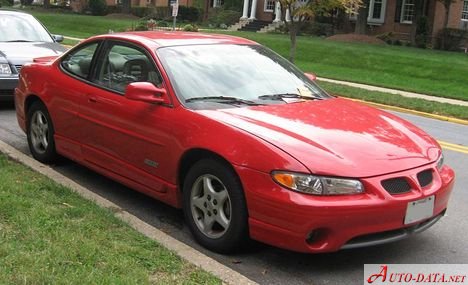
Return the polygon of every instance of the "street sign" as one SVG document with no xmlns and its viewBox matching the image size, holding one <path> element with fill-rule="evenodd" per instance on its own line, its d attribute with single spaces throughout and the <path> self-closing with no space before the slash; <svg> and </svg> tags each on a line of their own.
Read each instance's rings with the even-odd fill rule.
<svg viewBox="0 0 468 285">
<path fill-rule="evenodd" d="M 179 1 L 175 2 L 176 3 L 172 5 L 172 15 L 173 17 L 177 17 L 178 13 L 178 9 L 179 5 L 178 6 L 178 2 Z"/>
</svg>

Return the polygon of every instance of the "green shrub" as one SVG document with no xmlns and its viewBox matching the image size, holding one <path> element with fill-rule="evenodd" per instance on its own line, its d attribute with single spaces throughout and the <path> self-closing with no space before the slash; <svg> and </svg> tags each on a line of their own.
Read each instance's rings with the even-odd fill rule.
<svg viewBox="0 0 468 285">
<path fill-rule="evenodd" d="M 439 49 L 451 51 L 457 51 L 463 43 L 464 41 L 468 41 L 468 31 L 460 29 L 448 28 L 441 30 L 438 35 L 436 44 L 436 48 Z"/>
<path fill-rule="evenodd" d="M 301 33 L 309 35 L 321 36 L 325 36 L 327 37 L 333 35 L 333 25 L 328 23 L 312 22 L 306 22 L 302 27 L 300 31 Z"/>
<path fill-rule="evenodd" d="M 194 7 L 179 6 L 178 15 L 178 19 L 179 19 L 183 21 L 195 22 L 199 21 L 200 15 L 200 11 L 198 8 Z"/>
<path fill-rule="evenodd" d="M 416 30 L 415 43 L 416 47 L 421 48 L 427 48 L 427 46 L 429 42 L 430 31 L 429 30 L 429 21 L 427 17 L 423 16 L 418 20 Z"/>
<path fill-rule="evenodd" d="M 198 32 L 198 27 L 196 25 L 188 24 L 184 26 L 183 29 L 184 31 L 191 32 Z"/>
<path fill-rule="evenodd" d="M 157 23 L 158 28 L 159 27 L 169 27 L 169 23 L 163 20 L 159 21 Z"/>
<path fill-rule="evenodd" d="M 135 26 L 134 30 L 137 31 L 147 31 L 148 29 L 147 25 L 147 21 L 141 21 Z"/>
<path fill-rule="evenodd" d="M 168 18 L 171 16 L 172 8 L 170 7 L 141 7 L 147 9 L 147 11 L 142 11 L 146 13 L 147 14 L 143 16 L 146 20 L 153 19 L 162 20 Z"/>
<path fill-rule="evenodd" d="M 100 16 L 108 14 L 107 13 L 107 5 L 105 0 L 89 0 L 88 4 L 90 11 L 92 15 Z"/>
<path fill-rule="evenodd" d="M 232 25 L 238 22 L 242 14 L 240 12 L 232 10 L 225 10 L 221 8 L 216 8 L 211 10 L 208 19 L 208 23 L 215 27 L 219 27 L 222 23 L 228 26 Z"/>
<path fill-rule="evenodd" d="M 15 3 L 14 2 L 13 0 L 0 0 L 0 7 L 11 6 Z"/>
<path fill-rule="evenodd" d="M 141 18 L 144 17 L 148 16 L 153 12 L 153 8 L 149 7 L 131 7 L 131 14 L 135 15 L 136 16 Z"/>
</svg>

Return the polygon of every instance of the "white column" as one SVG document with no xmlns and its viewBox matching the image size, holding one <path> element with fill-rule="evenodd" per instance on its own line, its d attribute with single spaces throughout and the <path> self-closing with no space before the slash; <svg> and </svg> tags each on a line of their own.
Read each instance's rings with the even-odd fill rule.
<svg viewBox="0 0 468 285">
<path fill-rule="evenodd" d="M 243 13 L 241 18 L 240 19 L 244 20 L 248 18 L 248 8 L 249 0 L 244 0 L 243 7 Z"/>
<path fill-rule="evenodd" d="M 252 0 L 251 13 L 249 19 L 254 20 L 256 19 L 256 14 L 257 0 Z"/>
<path fill-rule="evenodd" d="M 281 20 L 281 6 L 279 1 L 276 1 L 275 6 L 275 18 L 273 22 L 280 22 Z"/>
<path fill-rule="evenodd" d="M 289 22 L 291 21 L 291 18 L 289 9 L 290 8 L 286 9 L 286 12 L 285 19 L 288 23 Z"/>
<path fill-rule="evenodd" d="M 216 8 L 217 6 L 217 0 L 214 0 L 213 3 L 213 8 Z"/>
</svg>

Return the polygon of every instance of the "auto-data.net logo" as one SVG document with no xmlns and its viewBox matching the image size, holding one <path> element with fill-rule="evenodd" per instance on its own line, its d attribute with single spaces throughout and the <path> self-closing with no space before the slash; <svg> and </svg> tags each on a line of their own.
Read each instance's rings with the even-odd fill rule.
<svg viewBox="0 0 468 285">
<path fill-rule="evenodd" d="M 468 284 L 468 264 L 364 264 L 364 284 L 380 285 L 385 284 L 402 284 L 433 285 L 444 284 L 448 285 L 453 284 Z"/>
</svg>

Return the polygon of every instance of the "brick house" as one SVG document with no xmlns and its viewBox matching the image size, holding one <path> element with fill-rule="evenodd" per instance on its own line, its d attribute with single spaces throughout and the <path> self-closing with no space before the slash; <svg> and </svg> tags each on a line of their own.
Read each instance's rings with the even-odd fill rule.
<svg viewBox="0 0 468 285">
<path fill-rule="evenodd" d="M 392 32 L 399 35 L 403 38 L 410 34 L 412 21 L 414 16 L 414 0 L 370 0 L 368 20 L 369 30 L 371 34 L 380 34 L 388 32 Z M 243 13 L 240 24 L 234 28 L 242 28 L 247 25 L 251 26 L 260 27 L 268 26 L 272 22 L 280 22 L 282 17 L 279 2 L 272 0 L 244 0 L 243 5 Z M 430 24 L 430 32 L 434 38 L 443 27 L 445 16 L 445 9 L 442 3 L 436 0 L 427 0 L 424 14 L 427 16 Z M 451 7 L 449 16 L 448 27 L 455 28 L 468 29 L 468 0 L 456 0 Z M 286 11 L 285 20 L 289 18 L 288 11 Z"/>
</svg>

